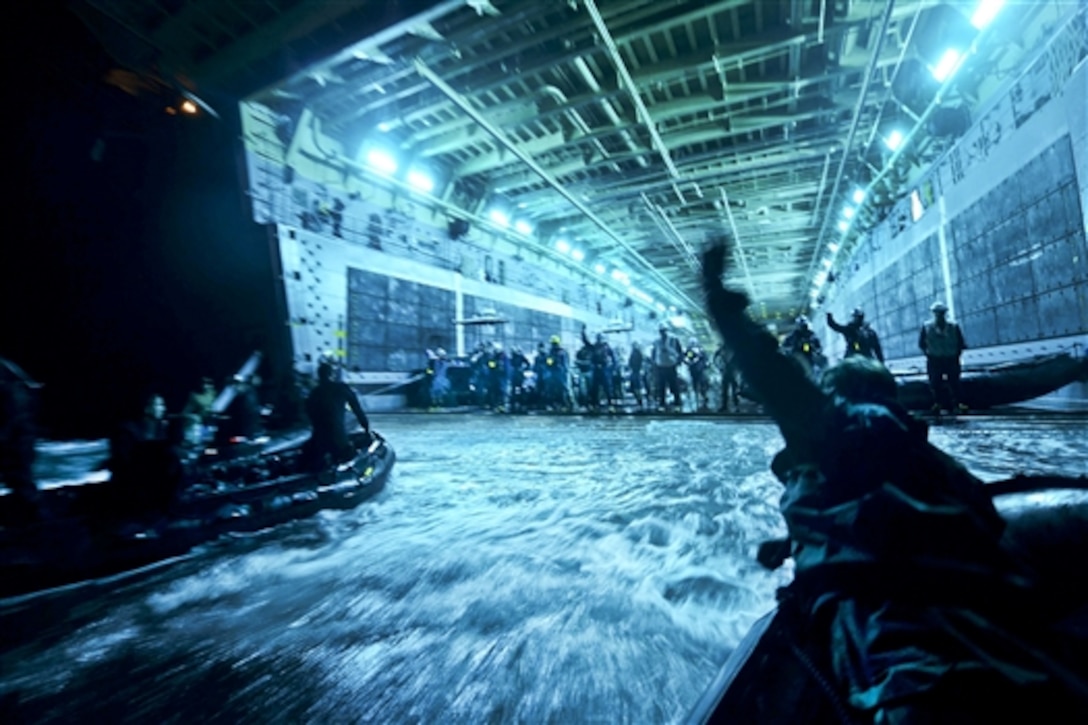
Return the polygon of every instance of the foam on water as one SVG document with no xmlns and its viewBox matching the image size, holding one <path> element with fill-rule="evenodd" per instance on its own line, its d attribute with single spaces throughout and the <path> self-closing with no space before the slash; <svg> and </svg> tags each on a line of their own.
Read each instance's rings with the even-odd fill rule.
<svg viewBox="0 0 1088 725">
<path fill-rule="evenodd" d="M 773 606 L 774 589 L 789 580 L 790 569 L 768 573 L 752 561 L 758 542 L 785 533 L 776 505 L 782 489 L 767 469 L 781 441 L 776 430 L 766 423 L 434 416 L 377 418 L 377 427 L 395 446 L 399 460 L 386 491 L 354 511 L 332 512 L 263 532 L 214 542 L 190 559 L 141 582 L 91 596 L 5 655 L 3 693 L 17 693 L 22 714 L 37 720 L 80 716 L 108 718 L 137 711 L 142 719 L 286 722 L 572 722 L 659 723 L 680 721 L 753 620 Z M 941 442 L 997 475 L 1085 458 L 1087 443 L 1075 435 L 1009 428 L 995 434 L 962 426 L 936 433 Z M 1025 432 L 1046 441 L 1021 444 Z M 1017 450 L 1015 462 L 997 454 Z"/>
</svg>

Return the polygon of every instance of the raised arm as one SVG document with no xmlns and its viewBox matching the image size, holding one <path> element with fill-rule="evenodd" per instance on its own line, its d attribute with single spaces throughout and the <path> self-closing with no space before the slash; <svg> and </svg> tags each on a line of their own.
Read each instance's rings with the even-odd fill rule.
<svg viewBox="0 0 1088 725">
<path fill-rule="evenodd" d="M 811 420 L 822 408 L 827 398 L 808 378 L 796 362 L 778 352 L 778 343 L 773 335 L 749 318 L 745 311 L 749 301 L 745 294 L 724 288 L 721 282 L 726 250 L 725 245 L 717 244 L 703 254 L 703 273 L 709 313 L 714 320 L 724 341 L 734 352 L 734 359 L 746 382 L 754 389 L 770 415 L 774 418 L 789 446 L 800 446 L 810 441 L 812 434 Z"/>
<path fill-rule="evenodd" d="M 832 313 L 829 311 L 826 316 L 827 325 L 833 330 L 838 333 L 842 333 L 846 331 L 847 327 L 836 322 L 833 317 Z"/>
<path fill-rule="evenodd" d="M 369 421 L 359 401 L 357 396 L 353 390 L 345 384 L 346 399 L 349 407 L 357 419 L 360 425 L 364 431 L 369 431 Z"/>
</svg>

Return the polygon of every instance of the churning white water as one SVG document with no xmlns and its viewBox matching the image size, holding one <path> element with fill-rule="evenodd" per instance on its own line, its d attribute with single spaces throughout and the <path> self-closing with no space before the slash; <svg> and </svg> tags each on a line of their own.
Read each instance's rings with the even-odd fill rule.
<svg viewBox="0 0 1088 725">
<path fill-rule="evenodd" d="M 766 572 L 752 558 L 759 541 L 785 533 L 776 507 L 780 489 L 767 466 L 781 439 L 771 423 L 739 420 L 375 415 L 375 426 L 397 449 L 398 463 L 384 493 L 358 508 L 208 545 L 194 556 L 149 576 L 54 594 L 0 607 L 3 643 L 0 711 L 29 721 L 499 723 L 667 723 L 681 721 L 753 620 L 773 606 L 774 589 L 788 581 L 789 571 Z M 1088 458 L 1083 426 L 1047 427 L 1014 421 L 995 427 L 974 421 L 933 432 L 936 441 L 990 478 L 1026 471 L 1081 473 Z"/>
</svg>

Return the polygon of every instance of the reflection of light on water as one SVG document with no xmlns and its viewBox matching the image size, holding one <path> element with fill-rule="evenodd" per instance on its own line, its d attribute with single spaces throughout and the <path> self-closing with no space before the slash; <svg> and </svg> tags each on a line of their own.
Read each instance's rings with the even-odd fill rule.
<svg viewBox="0 0 1088 725">
<path fill-rule="evenodd" d="M 92 715 L 114 702 L 140 701 L 148 717 L 329 721 L 355 720 L 473 722 L 674 722 L 683 716 L 752 621 L 773 605 L 773 589 L 789 579 L 790 569 L 768 574 L 752 561 L 758 542 L 785 533 L 777 508 L 781 488 L 767 468 L 781 441 L 774 428 L 764 423 L 433 416 L 375 420 L 397 449 L 398 463 L 386 492 L 354 511 L 337 512 L 208 545 L 199 555 L 147 581 L 82 603 L 81 622 L 58 634 L 63 646 L 31 646 L 0 662 L 19 681 L 23 699 L 63 712 Z M 991 430 L 973 424 L 934 431 L 934 439 L 990 478 L 1084 459 L 1086 443 L 1069 431 L 1045 434 L 1013 425 Z M 127 685 L 104 693 L 95 683 L 112 676 Z M 90 642 L 92 658 L 77 655 Z"/>
</svg>

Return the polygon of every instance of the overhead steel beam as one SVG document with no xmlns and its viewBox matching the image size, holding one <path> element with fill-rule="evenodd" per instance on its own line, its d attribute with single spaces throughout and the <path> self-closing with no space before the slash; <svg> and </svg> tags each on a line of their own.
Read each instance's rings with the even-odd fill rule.
<svg viewBox="0 0 1088 725">
<path fill-rule="evenodd" d="M 572 194 L 533 159 L 525 153 L 500 130 L 494 126 L 470 103 L 426 65 L 422 60 L 417 58 L 414 62 L 417 72 L 453 101 L 456 106 L 469 115 L 483 128 L 518 158 L 590 220 L 609 238 L 628 251 L 632 257 L 642 268 L 642 272 L 655 280 L 658 285 L 686 307 L 700 309 L 699 305 L 674 283 L 651 265 L 625 240 L 618 235 L 578 198 Z"/>
</svg>

